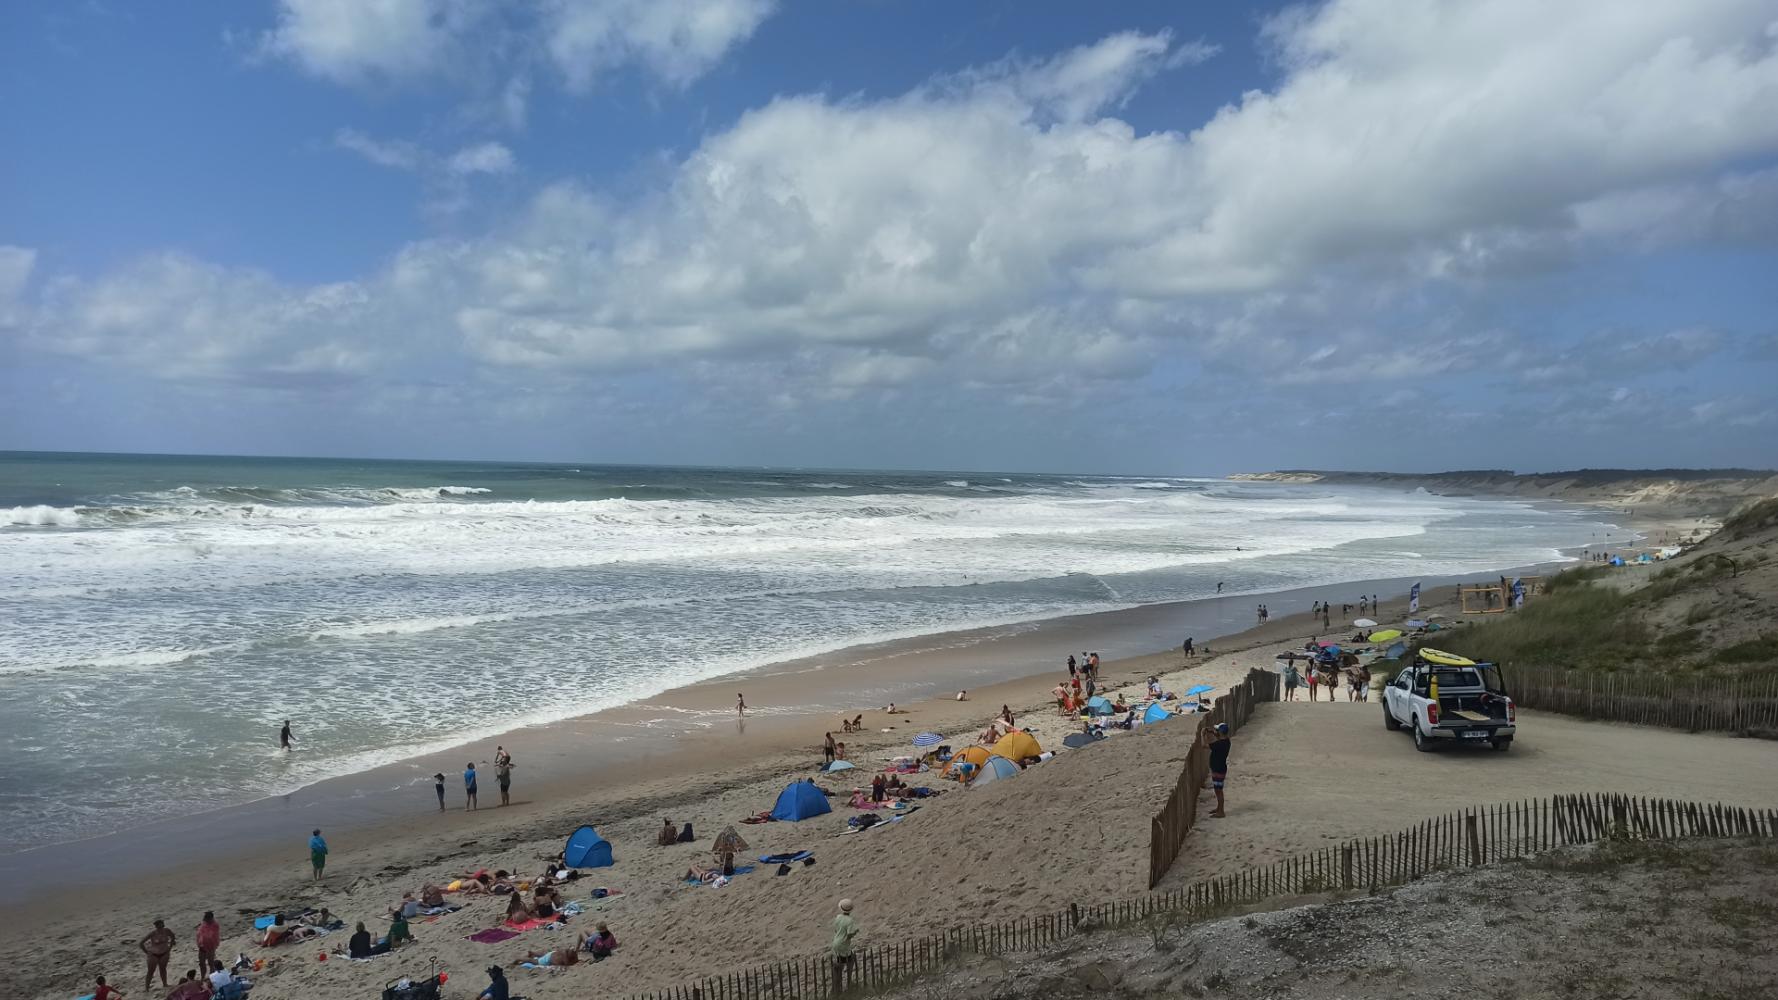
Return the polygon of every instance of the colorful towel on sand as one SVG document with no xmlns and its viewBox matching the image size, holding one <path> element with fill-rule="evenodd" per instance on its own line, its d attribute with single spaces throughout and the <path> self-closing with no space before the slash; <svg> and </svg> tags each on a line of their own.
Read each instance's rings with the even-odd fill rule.
<svg viewBox="0 0 1778 1000">
<path fill-rule="evenodd" d="M 518 932 L 499 928 L 492 928 L 482 930 L 468 936 L 466 939 L 480 943 L 498 943 L 518 937 Z"/>
<path fill-rule="evenodd" d="M 805 850 L 800 852 L 761 856 L 757 859 L 762 863 L 775 865 L 792 863 L 800 861 L 813 856 L 813 852 Z"/>
<path fill-rule="evenodd" d="M 557 921 L 540 918 L 531 918 L 526 920 L 515 922 L 509 919 L 505 923 L 505 927 L 518 931 L 526 931 L 550 926 Z"/>
</svg>

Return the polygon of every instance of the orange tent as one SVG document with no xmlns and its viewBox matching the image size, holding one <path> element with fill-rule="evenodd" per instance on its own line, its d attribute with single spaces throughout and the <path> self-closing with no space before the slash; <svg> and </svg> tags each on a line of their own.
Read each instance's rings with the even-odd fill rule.
<svg viewBox="0 0 1778 1000">
<path fill-rule="evenodd" d="M 992 753 L 1001 756 L 1021 764 L 1025 759 L 1041 755 L 1042 751 L 1038 741 L 1028 733 L 1015 730 L 1002 737 L 991 749 Z"/>
<path fill-rule="evenodd" d="M 954 767 L 965 762 L 972 764 L 978 772 L 992 753 L 987 747 L 971 746 L 960 751 L 949 761 L 941 772 L 941 776 L 950 776 Z"/>
</svg>

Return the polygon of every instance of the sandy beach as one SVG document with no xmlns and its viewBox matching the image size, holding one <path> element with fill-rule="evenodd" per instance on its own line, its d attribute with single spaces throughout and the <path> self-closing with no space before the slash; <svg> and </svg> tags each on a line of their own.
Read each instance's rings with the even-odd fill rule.
<svg viewBox="0 0 1778 1000">
<path fill-rule="evenodd" d="M 129 986 L 134 940 L 160 915 L 186 940 L 199 912 L 213 908 L 225 927 L 224 953 L 266 959 L 256 997 L 353 997 L 383 979 L 425 973 L 424 959 L 435 956 L 456 981 L 479 984 L 483 966 L 561 944 L 606 919 L 623 944 L 616 961 L 564 971 L 517 973 L 526 995 L 552 997 L 662 988 L 717 970 L 819 951 L 826 916 L 841 895 L 855 899 L 875 940 L 917 933 L 937 923 L 986 918 L 1003 908 L 1050 910 L 1082 895 L 1121 896 L 1145 890 L 1148 819 L 1177 777 L 1185 724 L 1164 724 L 1079 751 L 1067 751 L 1011 781 L 967 791 L 923 774 L 909 780 L 942 790 L 909 817 L 884 829 L 848 836 L 846 807 L 805 822 L 739 826 L 752 855 L 811 850 L 817 862 L 780 876 L 765 865 L 718 889 L 681 881 L 691 863 L 708 861 L 710 839 L 726 825 L 769 808 L 788 780 L 815 775 L 822 729 L 834 728 L 860 769 L 817 778 L 841 796 L 867 784 L 875 765 L 908 751 L 912 734 L 931 729 L 964 746 L 1004 704 L 1048 749 L 1079 724 L 1056 713 L 1049 689 L 1064 672 L 1054 667 L 1041 675 L 971 689 L 967 703 L 945 696 L 901 704 L 897 715 L 862 708 L 864 732 L 838 733 L 838 721 L 764 710 L 777 686 L 804 683 L 794 669 L 746 679 L 752 713 L 735 720 L 733 678 L 674 693 L 680 709 L 728 720 L 637 754 L 618 781 L 592 788 L 522 781 L 511 809 L 488 808 L 496 796 L 485 783 L 482 810 L 465 814 L 453 779 L 446 814 L 418 809 L 395 823 L 327 829 L 333 851 L 325 881 L 306 879 L 306 821 L 286 815 L 289 846 L 145 871 L 106 884 L 104 917 L 95 920 L 85 891 L 36 893 L 8 908 L 6 927 L 42 927 L 48 950 L 8 930 L 4 948 L 30 975 L 26 996 L 58 997 L 102 972 Z M 467 937 L 501 923 L 504 900 L 462 897 L 465 909 L 416 926 L 419 945 L 366 963 L 316 960 L 345 935 L 268 951 L 250 943 L 253 917 L 320 906 L 381 931 L 378 917 L 404 893 L 484 867 L 534 875 L 574 827 L 591 822 L 615 845 L 616 866 L 587 872 L 570 897 L 588 908 L 560 931 L 533 930 L 494 945 Z M 1321 630 L 1320 621 L 1298 612 L 1208 643 L 1216 652 L 1187 662 L 1178 650 L 1106 660 L 1102 673 L 1109 687 L 1136 700 L 1148 675 L 1160 675 L 1169 691 L 1203 682 L 1219 691 Z M 1291 842 L 1292 820 L 1280 815 L 1259 844 L 1196 842 L 1171 877 L 1184 877 L 1267 859 Z M 559 744 L 513 738 L 521 763 L 546 753 L 570 754 L 582 733 L 570 727 L 552 734 Z M 660 849 L 653 840 L 663 819 L 695 826 L 697 842 Z M 1452 589 L 1426 589 L 1422 611 L 1451 610 Z M 1370 708 L 1321 704 L 1314 709 L 1329 718 L 1372 714 Z M 1405 618 L 1405 597 L 1391 594 L 1377 618 Z M 1568 788 L 1558 771 L 1538 787 Z M 1017 635 L 996 642 L 1023 654 Z M 1278 729 L 1263 719 L 1254 741 Z M 173 964 L 191 965 L 183 942 Z M 1279 611 L 1298 598 L 1268 600 Z M 1039 786 L 1060 797 L 1033 799 Z M 617 892 L 595 902 L 595 887 Z"/>
</svg>

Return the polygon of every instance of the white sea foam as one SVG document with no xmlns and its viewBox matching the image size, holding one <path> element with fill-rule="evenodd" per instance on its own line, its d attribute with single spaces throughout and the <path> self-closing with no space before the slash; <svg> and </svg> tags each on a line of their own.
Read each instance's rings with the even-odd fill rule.
<svg viewBox="0 0 1778 1000">
<path fill-rule="evenodd" d="M 81 513 L 78 509 L 43 505 L 11 507 L 0 513 L 0 524 L 18 526 L 74 527 L 81 523 Z"/>
</svg>

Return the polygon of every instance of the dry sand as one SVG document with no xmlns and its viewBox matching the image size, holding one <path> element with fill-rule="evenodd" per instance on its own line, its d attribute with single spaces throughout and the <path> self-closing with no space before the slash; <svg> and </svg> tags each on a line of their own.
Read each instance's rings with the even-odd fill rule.
<svg viewBox="0 0 1778 1000">
<path fill-rule="evenodd" d="M 810 821 L 739 827 L 755 853 L 814 850 L 818 863 L 779 877 L 763 867 L 722 888 L 694 887 L 678 880 L 722 826 L 768 807 L 788 779 L 808 775 L 818 761 L 819 720 L 805 737 L 786 730 L 771 750 L 750 743 L 748 758 L 727 755 L 741 744 L 712 740 L 684 747 L 641 780 L 564 800 L 442 825 L 424 814 L 373 839 L 336 837 L 326 882 L 309 883 L 300 842 L 281 856 L 219 862 L 113 886 L 98 897 L 71 893 L 6 912 L 2 955 L 24 974 L 13 982 L 22 997 L 66 998 L 101 974 L 141 997 L 136 942 L 159 915 L 181 934 L 173 971 L 190 966 L 190 931 L 202 909 L 215 909 L 228 935 L 222 950 L 271 960 L 254 995 L 263 999 L 352 1000 L 373 994 L 387 978 L 424 973 L 430 955 L 460 983 L 480 989 L 483 966 L 572 940 L 573 932 L 607 919 L 623 944 L 615 961 L 563 970 L 514 973 L 516 991 L 538 999 L 622 994 L 678 984 L 696 976 L 821 951 L 837 897 L 855 899 L 868 945 L 1003 913 L 1054 911 L 1071 900 L 1135 895 L 1145 887 L 1149 819 L 1173 784 L 1188 746 L 1189 722 L 1167 723 L 1060 756 L 1007 782 L 971 790 L 948 789 L 918 812 L 885 829 L 846 836 L 847 807 Z M 1417 755 L 1404 737 L 1383 732 L 1377 706 L 1267 705 L 1237 742 L 1228 821 L 1199 825 L 1173 879 L 1266 861 L 1343 836 L 1387 832 L 1450 807 L 1570 791 L 1609 790 L 1765 805 L 1778 800 L 1768 745 L 1525 715 L 1519 742 L 1510 753 Z M 249 945 L 246 928 L 253 914 L 324 904 L 348 921 L 373 920 L 404 891 L 480 866 L 533 873 L 575 825 L 593 821 L 617 848 L 617 867 L 590 872 L 570 898 L 586 902 L 594 885 L 623 890 L 562 931 L 537 930 L 500 945 L 470 943 L 466 935 L 498 923 L 504 900 L 474 899 L 460 912 L 416 926 L 417 946 L 370 962 L 317 961 L 318 944 L 267 951 Z M 1006 702 L 1047 746 L 1072 727 L 1048 701 L 1054 675 L 973 691 L 971 702 L 925 701 L 903 716 L 866 713 L 868 733 L 849 738 L 854 762 L 880 760 L 905 751 L 911 733 L 934 728 L 961 744 Z M 1224 687 L 1318 629 L 1300 614 L 1217 644 L 1219 653 L 1184 668 L 1178 652 L 1128 659 L 1105 668 L 1133 694 L 1149 673 L 1164 673 L 1174 691 L 1199 680 Z M 658 849 L 652 840 L 662 818 L 696 825 L 699 843 Z M 845 790 L 869 780 L 863 768 L 820 781 Z M 1404 601 L 1386 601 L 1380 621 L 1403 618 Z M 1429 593 L 1425 611 L 1449 604 L 1449 590 Z"/>
</svg>

